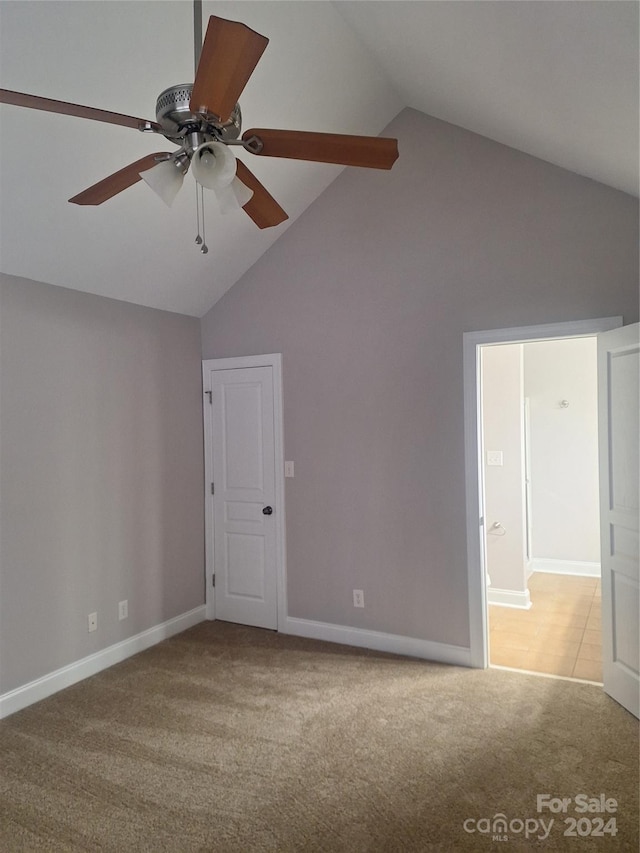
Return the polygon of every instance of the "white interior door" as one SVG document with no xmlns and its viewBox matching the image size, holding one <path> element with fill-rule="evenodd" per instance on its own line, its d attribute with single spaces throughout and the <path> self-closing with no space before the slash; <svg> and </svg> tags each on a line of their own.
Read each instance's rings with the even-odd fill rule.
<svg viewBox="0 0 640 853">
<path fill-rule="evenodd" d="M 209 424 L 206 437 L 208 462 L 207 469 L 211 476 L 209 491 L 211 529 L 208 533 L 214 587 L 212 616 L 217 619 L 271 629 L 278 628 L 278 515 L 283 509 L 278 494 L 276 470 L 276 427 L 273 365 L 240 368 L 212 369 L 205 373 L 205 386 L 211 402 Z"/>
<path fill-rule="evenodd" d="M 599 427 L 600 463 L 603 636 L 603 678 L 605 691 L 638 718 L 640 710 L 639 551 L 639 483 L 640 479 L 639 434 L 640 324 L 635 324 L 601 334 L 598 338 Z"/>
</svg>

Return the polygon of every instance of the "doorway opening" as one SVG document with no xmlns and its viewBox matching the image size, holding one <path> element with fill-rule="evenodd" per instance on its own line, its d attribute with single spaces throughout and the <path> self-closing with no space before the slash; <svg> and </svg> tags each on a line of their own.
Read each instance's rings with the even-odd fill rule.
<svg viewBox="0 0 640 853">
<path fill-rule="evenodd" d="M 602 682 L 597 374 L 597 338 L 591 336 L 519 343 L 491 344 L 480 346 L 481 432 L 485 514 L 484 543 L 487 589 L 490 664 L 598 682 Z"/>
<path fill-rule="evenodd" d="M 525 483 L 531 462 L 531 399 L 527 404 L 523 395 L 517 406 L 517 432 L 520 449 L 520 460 L 516 466 L 521 497 L 519 505 L 509 506 L 509 515 L 488 516 L 485 491 L 487 470 L 492 473 L 505 466 L 505 447 L 485 445 L 482 428 L 483 380 L 482 362 L 483 352 L 497 352 L 500 346 L 514 345 L 517 350 L 526 344 L 589 338 L 622 325 L 622 318 L 615 317 L 573 322 L 466 333 L 464 339 L 466 483 L 471 657 L 473 666 L 486 667 L 490 664 L 490 606 L 514 619 L 521 617 L 533 621 L 532 612 L 541 613 L 545 606 L 530 607 L 537 594 L 540 604 L 547 595 L 547 610 L 562 608 L 561 575 L 543 568 L 552 569 L 552 558 L 541 554 L 537 559 L 550 561 L 546 565 L 538 563 L 538 571 L 531 572 L 535 551 L 535 532 L 532 525 L 535 483 Z M 487 561 L 488 539 L 494 550 L 513 543 L 516 527 L 520 532 L 520 582 L 510 588 L 501 586 L 500 576 L 493 578 Z M 589 630 L 595 630 L 599 605 L 598 577 L 567 578 L 567 584 L 583 585 L 583 589 L 575 591 L 579 610 L 584 611 L 585 623 L 581 629 L 580 646 L 595 635 L 585 637 L 586 623 L 590 621 Z M 567 394 L 562 394 L 557 402 L 559 414 L 572 406 Z M 516 370 L 510 369 L 521 384 L 524 378 L 521 359 Z M 551 589 L 535 589 L 541 582 L 529 580 L 537 575 L 542 578 Z M 567 538 L 563 530 L 554 534 L 561 541 Z M 587 677 L 574 675 L 575 661 L 571 673 L 559 677 Z M 503 630 L 508 626 L 495 624 L 494 630 Z M 573 560 L 574 563 L 597 562 L 588 560 Z M 570 559 L 565 555 L 564 568 Z"/>
</svg>

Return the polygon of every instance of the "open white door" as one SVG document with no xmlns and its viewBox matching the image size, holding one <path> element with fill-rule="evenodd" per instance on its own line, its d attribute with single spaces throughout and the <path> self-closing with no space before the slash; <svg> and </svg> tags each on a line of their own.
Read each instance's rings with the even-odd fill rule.
<svg viewBox="0 0 640 853">
<path fill-rule="evenodd" d="M 640 477 L 639 438 L 640 323 L 601 333 L 598 337 L 598 368 L 600 464 L 603 667 L 604 690 L 638 718 L 640 712 L 639 549 Z"/>
</svg>

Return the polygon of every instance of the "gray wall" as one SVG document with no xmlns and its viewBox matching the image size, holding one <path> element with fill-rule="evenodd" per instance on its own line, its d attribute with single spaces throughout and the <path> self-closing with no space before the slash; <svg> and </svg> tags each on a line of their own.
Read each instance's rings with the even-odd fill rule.
<svg viewBox="0 0 640 853">
<path fill-rule="evenodd" d="M 279 351 L 283 353 L 286 458 L 295 460 L 296 479 L 287 481 L 288 594 L 290 615 L 466 646 L 468 641 L 463 424 L 462 334 L 467 331 L 622 314 L 628 324 L 638 318 L 637 199 L 415 111 L 404 110 L 385 131 L 399 138 L 400 158 L 390 173 L 347 169 L 202 320 L 203 357 L 208 358 Z M 352 609 L 351 589 L 364 589 L 366 609 Z"/>
<path fill-rule="evenodd" d="M 0 694 L 204 603 L 202 435 L 199 320 L 9 276 L 0 276 L 0 456 L 2 509 L 0 535 Z M 98 632 L 87 633 L 87 613 L 98 610 Z M 117 605 L 123 598 L 129 601 L 129 618 L 119 623 Z"/>
</svg>

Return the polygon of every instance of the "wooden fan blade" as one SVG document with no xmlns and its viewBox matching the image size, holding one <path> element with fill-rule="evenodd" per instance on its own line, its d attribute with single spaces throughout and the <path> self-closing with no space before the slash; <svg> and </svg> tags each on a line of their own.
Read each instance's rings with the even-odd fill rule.
<svg viewBox="0 0 640 853">
<path fill-rule="evenodd" d="M 57 113 L 120 125 L 137 129 L 147 128 L 160 131 L 160 127 L 157 123 L 144 119 L 99 109 L 8 90 L 0 88 L 0 103 Z"/>
<path fill-rule="evenodd" d="M 69 200 L 69 202 L 80 205 L 98 205 L 112 197 L 141 180 L 140 173 L 151 168 L 170 155 L 164 152 L 158 152 L 146 156 L 134 162 L 83 191 Z"/>
<path fill-rule="evenodd" d="M 211 16 L 209 21 L 190 99 L 190 108 L 193 112 L 214 114 L 223 122 L 228 120 L 245 86 L 268 43 L 268 39 L 241 23 Z"/>
<path fill-rule="evenodd" d="M 258 227 L 262 229 L 275 226 L 289 218 L 287 214 L 241 160 L 237 160 L 236 176 L 246 186 L 254 192 L 253 197 L 242 207 Z"/>
<path fill-rule="evenodd" d="M 305 160 L 371 168 L 390 169 L 398 156 L 397 139 L 373 137 L 268 129 L 250 129 L 242 135 L 243 142 L 250 142 L 252 137 L 256 137 L 263 147 L 255 151 L 250 144 L 249 149 L 254 153 L 266 156 Z"/>
</svg>

